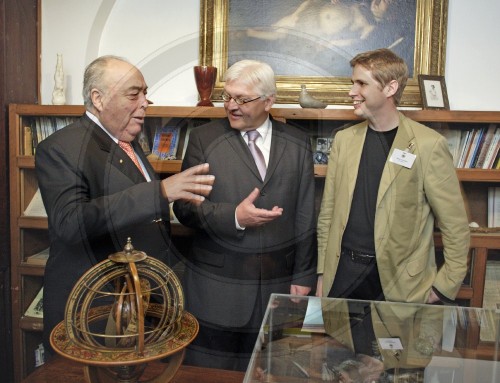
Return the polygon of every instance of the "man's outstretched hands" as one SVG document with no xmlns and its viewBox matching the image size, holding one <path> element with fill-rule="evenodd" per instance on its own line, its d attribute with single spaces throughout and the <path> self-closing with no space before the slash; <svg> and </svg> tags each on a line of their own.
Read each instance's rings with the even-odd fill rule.
<svg viewBox="0 0 500 383">
<path fill-rule="evenodd" d="M 271 210 L 257 208 L 254 203 L 261 193 L 257 187 L 236 207 L 236 216 L 238 223 L 242 227 L 253 227 L 262 225 L 274 220 L 282 215 L 283 209 L 275 205 Z"/>
<path fill-rule="evenodd" d="M 161 181 L 161 189 L 163 197 L 168 199 L 169 202 L 173 202 L 177 200 L 183 200 L 198 205 L 202 203 L 207 195 L 211 192 L 215 177 L 208 174 L 209 170 L 209 163 L 204 163 L 187 169 L 181 172 L 171 176 Z"/>
</svg>

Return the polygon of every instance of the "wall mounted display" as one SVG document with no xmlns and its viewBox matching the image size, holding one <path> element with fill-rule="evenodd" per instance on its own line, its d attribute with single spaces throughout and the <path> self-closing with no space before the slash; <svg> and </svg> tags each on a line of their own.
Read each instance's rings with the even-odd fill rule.
<svg viewBox="0 0 500 383">
<path fill-rule="evenodd" d="M 442 109 L 449 110 L 449 104 L 444 76 L 419 75 L 418 78 L 421 92 L 422 104 L 423 109 Z"/>
<path fill-rule="evenodd" d="M 200 65 L 209 65 L 219 68 L 213 99 L 220 99 L 225 71 L 233 63 L 242 59 L 256 59 L 267 62 L 272 66 L 277 76 L 278 93 L 277 103 L 297 103 L 302 83 L 317 96 L 329 104 L 350 104 L 348 93 L 351 83 L 350 59 L 360 52 L 387 46 L 406 60 L 410 71 L 410 77 L 401 105 L 406 106 L 421 106 L 421 100 L 418 81 L 418 74 L 444 75 L 448 0 L 377 1 L 373 0 L 283 0 L 252 2 L 244 0 L 201 0 L 200 57 Z"/>
</svg>

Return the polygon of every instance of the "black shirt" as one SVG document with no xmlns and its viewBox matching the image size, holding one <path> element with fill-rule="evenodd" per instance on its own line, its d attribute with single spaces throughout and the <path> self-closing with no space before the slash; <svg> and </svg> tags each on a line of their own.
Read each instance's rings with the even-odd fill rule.
<svg viewBox="0 0 500 383">
<path fill-rule="evenodd" d="M 386 132 L 377 132 L 370 128 L 367 132 L 360 161 L 356 183 L 348 222 L 342 240 L 342 246 L 352 250 L 356 250 L 366 254 L 375 254 L 374 231 L 374 225 L 377 197 L 381 176 L 391 147 L 398 129 L 396 128 Z"/>
</svg>

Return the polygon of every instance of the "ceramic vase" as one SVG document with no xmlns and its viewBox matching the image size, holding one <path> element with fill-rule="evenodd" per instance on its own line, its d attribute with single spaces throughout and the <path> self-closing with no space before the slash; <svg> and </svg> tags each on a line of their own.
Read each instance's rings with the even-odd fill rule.
<svg viewBox="0 0 500 383">
<path fill-rule="evenodd" d="M 200 100 L 197 104 L 197 106 L 214 106 L 211 100 L 211 98 L 214 88 L 216 80 L 217 72 L 217 68 L 212 66 L 194 66 L 194 72 L 195 80 L 198 92 L 200 96 Z"/>
</svg>

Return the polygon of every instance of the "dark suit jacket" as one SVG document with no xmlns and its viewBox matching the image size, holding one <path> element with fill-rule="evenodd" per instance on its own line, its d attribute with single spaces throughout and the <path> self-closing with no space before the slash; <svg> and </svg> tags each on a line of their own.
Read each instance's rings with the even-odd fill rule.
<svg viewBox="0 0 500 383">
<path fill-rule="evenodd" d="M 51 329 L 64 318 L 64 310 L 68 296 L 75 283 L 87 270 L 110 254 L 122 250 L 129 236 L 134 247 L 166 263 L 169 250 L 169 203 L 161 196 L 160 185 L 153 169 L 137 144 L 133 144 L 153 181 L 148 182 L 123 150 L 96 124 L 85 115 L 76 122 L 51 135 L 37 146 L 35 161 L 37 178 L 48 216 L 50 239 L 50 255 L 45 269 L 44 284 L 44 332 L 46 344 Z"/>
<path fill-rule="evenodd" d="M 210 164 L 210 173 L 216 176 L 211 194 L 199 207 L 176 201 L 174 211 L 180 222 L 196 230 L 185 273 L 184 286 L 187 309 L 200 319 L 223 326 L 242 327 L 247 323 L 256 304 L 266 307 L 271 293 L 289 293 L 291 284 L 313 286 L 316 279 L 316 262 L 313 159 L 309 137 L 297 129 L 272 120 L 272 143 L 266 179 L 262 181 L 252 156 L 240 132 L 231 128 L 227 119 L 222 119 L 192 130 L 182 169 L 206 162 Z M 256 186 L 262 191 L 254 204 L 258 207 L 268 209 L 278 206 L 283 208 L 283 216 L 263 226 L 238 230 L 235 226 L 235 208 Z"/>
</svg>

